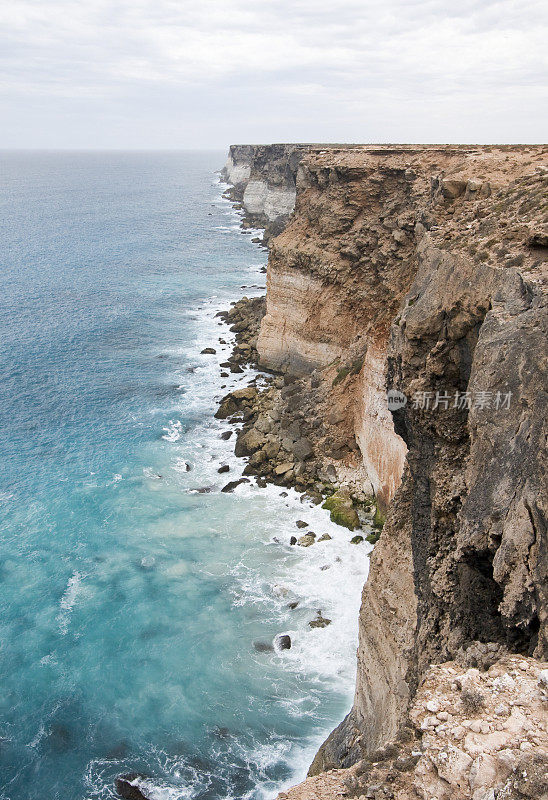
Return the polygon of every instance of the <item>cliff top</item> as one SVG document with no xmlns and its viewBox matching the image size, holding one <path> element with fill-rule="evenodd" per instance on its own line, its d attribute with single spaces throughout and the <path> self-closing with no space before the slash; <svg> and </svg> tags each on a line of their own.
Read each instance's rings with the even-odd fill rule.
<svg viewBox="0 0 548 800">
<path fill-rule="evenodd" d="M 309 166 L 358 167 L 377 166 L 380 158 L 385 162 L 388 158 L 391 166 L 405 168 L 419 163 L 435 170 L 447 170 L 456 173 L 472 170 L 477 173 L 479 178 L 495 181 L 499 177 L 508 178 L 541 167 L 548 169 L 548 145 L 445 145 L 427 144 L 421 145 L 388 144 L 378 145 L 312 147 L 302 162 Z"/>
</svg>

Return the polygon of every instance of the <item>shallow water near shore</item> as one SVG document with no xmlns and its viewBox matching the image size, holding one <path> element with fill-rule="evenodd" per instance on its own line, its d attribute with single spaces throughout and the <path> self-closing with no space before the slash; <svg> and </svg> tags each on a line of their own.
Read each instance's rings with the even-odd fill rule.
<svg viewBox="0 0 548 800">
<path fill-rule="evenodd" d="M 3 245 L 3 290 L 0 300 L 0 612 L 0 799 L 9 800 L 43 796 L 51 800 L 93 800 L 114 797 L 114 778 L 129 771 L 141 773 L 150 798 L 266 798 L 303 777 L 317 746 L 352 704 L 360 591 L 368 570 L 367 545 L 350 545 L 351 533 L 330 523 L 326 511 L 303 505 L 295 492 L 244 484 L 231 494 L 220 493 L 223 484 L 238 477 L 245 463 L 233 456 L 233 441 L 219 438 L 229 425 L 212 417 L 218 401 L 228 389 L 247 383 L 251 371 L 222 380 L 219 365 L 229 355 L 232 336 L 214 314 L 242 295 L 263 294 L 265 254 L 239 228 L 237 215 L 222 197 L 216 174 L 225 154 L 58 154 L 1 154 L 0 159 L 0 223 Z M 288 546 L 299 518 L 319 534 L 327 532 L 334 538 L 305 549 Z M 269 645 L 280 632 L 292 635 L 292 650 L 257 650 L 253 643 Z M 328 628 L 311 630 L 307 624 L 320 611 L 333 621 Z M 205 346 L 215 347 L 216 355 L 201 355 Z"/>
</svg>

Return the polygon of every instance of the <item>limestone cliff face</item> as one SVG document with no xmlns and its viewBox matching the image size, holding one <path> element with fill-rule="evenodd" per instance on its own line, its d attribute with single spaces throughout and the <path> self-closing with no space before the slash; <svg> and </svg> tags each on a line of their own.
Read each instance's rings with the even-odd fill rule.
<svg viewBox="0 0 548 800">
<path fill-rule="evenodd" d="M 257 347 L 265 365 L 297 372 L 315 368 L 329 372 L 329 362 L 363 364 L 351 389 L 360 400 L 353 427 L 370 481 L 390 501 L 399 481 L 407 448 L 406 473 L 373 556 L 361 612 L 356 695 L 353 711 L 320 752 L 312 773 L 332 765 L 348 765 L 395 734 L 428 664 L 463 656 L 472 641 L 490 642 L 494 648 L 544 657 L 547 653 L 546 615 L 547 545 L 546 520 L 546 369 L 547 347 L 545 214 L 547 190 L 546 153 L 542 148 L 411 148 L 389 149 L 347 153 L 310 153 L 301 163 L 296 211 L 286 230 L 272 243 L 268 280 L 267 309 Z M 386 389 L 402 390 L 410 400 L 392 419 L 386 409 Z"/>
<path fill-rule="evenodd" d="M 540 659 L 548 657 L 547 595 L 548 587 L 547 471 L 548 353 L 548 149 L 544 147 L 389 147 L 311 148 L 300 159 L 295 210 L 281 234 L 271 241 L 267 280 L 267 306 L 257 346 L 263 366 L 310 378 L 323 389 L 321 415 L 343 425 L 351 453 L 359 449 L 359 473 L 388 510 L 387 522 L 373 553 L 361 609 L 356 693 L 352 711 L 325 743 L 311 768 L 312 776 L 332 767 L 349 767 L 398 734 L 431 664 L 453 661 L 464 667 L 486 667 L 509 654 Z M 390 413 L 385 392 L 392 389 L 406 394 L 408 404 Z M 355 467 L 345 460 L 334 463 L 340 479 Z"/>
<path fill-rule="evenodd" d="M 342 412 L 348 407 L 355 409 L 351 436 L 358 444 L 369 480 L 381 505 L 387 506 L 401 481 L 406 448 L 402 438 L 396 434 L 386 402 L 385 361 L 390 326 L 418 269 L 418 257 L 414 240 L 415 221 L 431 194 L 430 176 L 422 164 L 432 158 L 445 162 L 447 170 L 457 166 L 461 155 L 439 151 L 364 149 L 315 150 L 302 160 L 297 179 L 299 193 L 295 212 L 282 234 L 272 241 L 267 278 L 267 313 L 262 325 L 258 348 L 263 365 L 299 374 L 315 369 L 324 370 L 326 385 L 334 375 L 357 374 L 357 380 L 347 379 Z M 341 399 L 333 396 L 335 408 Z"/>
<path fill-rule="evenodd" d="M 264 238 L 265 242 L 283 230 L 295 206 L 296 194 L 296 177 L 299 164 L 304 155 L 319 145 L 302 143 L 297 144 L 243 145 L 231 145 L 226 163 L 221 172 L 221 178 L 230 185 L 226 196 L 240 204 L 244 214 L 243 225 L 264 228 Z M 341 145 L 322 145 L 328 149 L 338 149 Z M 355 145 L 345 145 L 345 149 L 353 149 Z"/>
<path fill-rule="evenodd" d="M 248 225 L 265 228 L 265 240 L 281 231 L 285 225 L 294 207 L 296 194 L 295 180 L 299 161 L 308 148 L 306 145 L 272 144 L 274 145 L 232 145 L 229 149 L 228 159 L 221 173 L 221 178 L 231 185 L 230 198 L 240 202 L 245 213 L 244 222 Z"/>
</svg>

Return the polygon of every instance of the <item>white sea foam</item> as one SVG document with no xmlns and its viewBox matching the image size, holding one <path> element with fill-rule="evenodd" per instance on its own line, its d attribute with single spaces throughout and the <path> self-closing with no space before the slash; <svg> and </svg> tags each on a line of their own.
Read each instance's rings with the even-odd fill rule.
<svg viewBox="0 0 548 800">
<path fill-rule="evenodd" d="M 319 507 L 301 503 L 299 496 L 294 490 L 287 490 L 287 497 L 282 501 L 279 487 L 270 486 L 264 491 L 251 486 L 243 485 L 236 489 L 237 493 L 248 497 L 260 492 L 267 496 L 265 515 L 257 521 L 257 529 L 265 544 L 272 544 L 279 552 L 277 574 L 265 584 L 264 576 L 243 564 L 237 565 L 233 570 L 242 590 L 235 603 L 254 602 L 275 613 L 281 633 L 288 633 L 292 640 L 292 649 L 279 652 L 288 667 L 324 679 L 332 679 L 338 688 L 344 686 L 351 693 L 355 670 L 355 652 L 361 589 L 367 577 L 370 546 L 365 542 L 359 545 L 351 544 L 352 533 L 331 522 L 328 513 Z M 327 532 L 332 538 L 306 548 L 288 545 L 291 536 L 299 537 L 308 530 L 314 531 L 318 537 Z M 310 628 L 308 624 L 320 613 L 332 621 L 327 628 Z M 294 524 L 298 518 L 310 523 L 308 528 L 299 531 Z M 294 611 L 287 607 L 291 601 L 299 604 Z M 275 537 L 279 542 L 273 541 L 273 520 L 275 520 Z"/>
<path fill-rule="evenodd" d="M 181 437 L 184 431 L 183 426 L 180 420 L 169 420 L 168 424 L 163 428 L 165 432 L 162 437 L 165 441 L 174 442 L 178 441 Z"/>
<path fill-rule="evenodd" d="M 71 614 L 75 603 L 81 591 L 83 577 L 77 570 L 69 579 L 64 593 L 60 601 L 60 610 L 57 619 L 60 632 L 64 635 L 67 633 Z"/>
<path fill-rule="evenodd" d="M 291 635 L 292 649 L 257 655 L 256 659 L 273 658 L 287 670 L 343 696 L 350 707 L 355 679 L 358 615 L 362 588 L 368 573 L 370 544 L 350 544 L 352 533 L 331 522 L 327 511 L 302 501 L 295 491 L 272 486 L 260 490 L 252 480 L 237 487 L 232 496 L 236 515 L 242 510 L 242 531 L 247 545 L 240 562 L 231 566 L 233 604 L 255 606 L 272 629 Z M 192 371 L 182 370 L 170 377 L 182 390 L 180 415 L 199 419 L 190 436 L 183 436 L 183 424 L 176 418 L 166 422 L 163 438 L 173 450 L 171 466 L 183 490 L 195 492 L 204 486 L 218 492 L 226 482 L 240 478 L 245 462 L 234 455 L 234 435 L 226 442 L 219 434 L 235 427 L 213 417 L 220 397 L 255 378 L 260 386 L 262 378 L 254 369 L 220 378 L 220 364 L 230 356 L 235 338 L 215 315 L 219 309 L 227 308 L 232 298 L 228 292 L 212 297 L 187 315 L 194 322 L 195 338 L 188 346 L 176 349 L 182 363 L 192 365 Z M 302 778 L 320 742 L 330 732 L 316 724 L 309 739 L 296 743 L 282 738 L 245 745 L 236 736 L 230 746 L 257 779 L 256 788 L 241 797 L 269 800 Z M 176 760 L 161 767 L 178 782 L 183 777 L 185 789 L 146 782 L 146 793 L 155 800 L 187 800 L 204 787 L 205 774 L 189 777 L 189 765 Z M 311 696 L 279 698 L 289 718 L 316 720 L 322 693 Z M 264 294 L 262 267 L 253 248 L 253 260 L 244 268 L 256 278 L 256 286 L 245 287 L 248 297 Z M 307 548 L 289 545 L 290 536 L 299 536 L 312 529 L 318 537 L 327 532 L 332 538 Z M 292 776 L 280 783 L 267 778 L 266 769 L 285 762 Z M 226 214 L 238 223 L 218 228 L 231 234 L 239 229 L 239 213 L 228 207 Z M 310 628 L 309 623 L 320 612 L 332 622 L 325 628 Z M 310 527 L 299 531 L 294 522 L 303 518 Z M 229 474 L 218 474 L 219 464 L 229 464 Z M 205 346 L 215 348 L 216 354 L 205 355 L 200 352 Z M 93 785 L 101 784 L 96 773 Z M 297 607 L 291 610 L 288 604 L 297 602 Z M 218 203 L 230 205 L 220 197 Z"/>
</svg>

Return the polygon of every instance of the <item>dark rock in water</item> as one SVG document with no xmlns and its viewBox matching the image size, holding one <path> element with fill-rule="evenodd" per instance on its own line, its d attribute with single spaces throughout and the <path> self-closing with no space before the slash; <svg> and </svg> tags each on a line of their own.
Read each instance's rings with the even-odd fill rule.
<svg viewBox="0 0 548 800">
<path fill-rule="evenodd" d="M 256 483 L 259 488 L 266 488 L 268 484 L 265 478 L 261 477 L 256 478 Z"/>
<path fill-rule="evenodd" d="M 219 474 L 221 474 L 226 473 L 230 471 L 230 469 L 229 465 L 223 465 L 217 470 Z"/>
<path fill-rule="evenodd" d="M 285 634 L 283 635 L 278 635 L 276 638 L 276 643 L 281 650 L 291 649 L 291 644 L 292 644 L 290 635 Z"/>
<path fill-rule="evenodd" d="M 230 439 L 233 433 L 232 429 L 228 431 L 226 431 L 220 434 L 220 438 L 223 440 L 227 440 Z"/>
<path fill-rule="evenodd" d="M 331 620 L 323 617 L 321 613 L 322 612 L 318 612 L 318 616 L 313 620 L 309 622 L 309 627 L 314 628 L 324 628 L 331 624 Z"/>
<path fill-rule="evenodd" d="M 222 371 L 220 374 L 221 377 L 225 378 L 229 377 L 229 373 Z"/>
<path fill-rule="evenodd" d="M 239 366 L 236 364 L 230 366 L 230 371 L 233 373 L 243 373 L 243 369 Z"/>
<path fill-rule="evenodd" d="M 364 537 L 360 535 L 355 535 L 357 536 L 352 537 L 350 541 L 353 544 L 359 544 L 364 541 Z"/>
<path fill-rule="evenodd" d="M 295 536 L 291 536 L 290 541 L 290 545 L 296 545 L 297 543 L 297 538 Z"/>
<path fill-rule="evenodd" d="M 273 644 L 259 641 L 254 641 L 253 644 L 254 649 L 258 652 L 270 652 L 274 651 Z"/>
<path fill-rule="evenodd" d="M 243 483 L 250 483 L 249 479 L 245 478 L 241 478 L 241 479 L 230 482 L 224 486 L 220 491 L 224 493 L 229 493 L 233 492 L 235 488 L 239 485 Z"/>
<path fill-rule="evenodd" d="M 299 528 L 304 528 L 308 527 L 308 523 L 302 520 L 298 520 L 297 522 L 296 520 L 296 526 Z"/>
<path fill-rule="evenodd" d="M 291 610 L 295 610 L 298 606 L 299 605 L 299 601 L 293 601 L 288 604 L 288 608 Z"/>
<path fill-rule="evenodd" d="M 279 496 L 283 498 L 284 498 L 288 497 L 288 493 L 284 491 L 282 491 Z"/>
<path fill-rule="evenodd" d="M 205 486 L 207 487 L 200 487 L 195 489 L 196 492 L 202 494 L 210 493 L 211 492 L 213 487 L 209 486 Z"/>
<path fill-rule="evenodd" d="M 145 777 L 134 772 L 129 774 L 123 775 L 116 779 L 115 786 L 118 795 L 126 800 L 150 800 L 150 798 L 142 792 L 138 786 L 134 785 L 134 782 L 139 779 L 143 779 Z"/>
<path fill-rule="evenodd" d="M 215 349 L 210 347 L 205 347 L 201 352 L 201 354 L 209 354 L 213 355 L 216 354 L 216 350 Z"/>
</svg>

